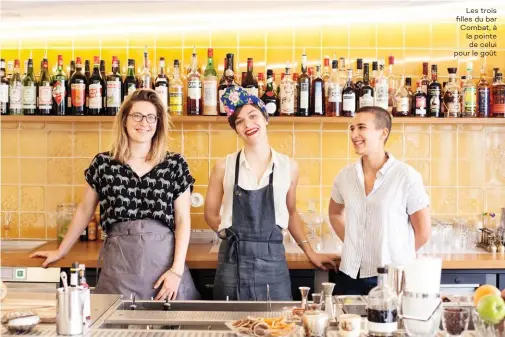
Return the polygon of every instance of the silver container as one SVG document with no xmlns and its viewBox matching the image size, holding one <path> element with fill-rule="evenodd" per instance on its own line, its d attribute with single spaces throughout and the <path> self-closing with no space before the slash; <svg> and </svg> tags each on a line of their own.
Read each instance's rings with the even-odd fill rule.
<svg viewBox="0 0 505 337">
<path fill-rule="evenodd" d="M 302 319 L 304 329 L 306 337 L 323 337 L 326 335 L 326 331 L 328 327 L 330 318 L 326 312 L 319 310 L 309 310 L 304 312 Z"/>
<path fill-rule="evenodd" d="M 56 324 L 56 330 L 58 335 L 68 336 L 81 335 L 83 334 L 84 324 L 84 312 L 83 289 L 73 287 L 69 287 L 67 291 L 62 288 L 57 288 L 57 301 Z"/>
</svg>

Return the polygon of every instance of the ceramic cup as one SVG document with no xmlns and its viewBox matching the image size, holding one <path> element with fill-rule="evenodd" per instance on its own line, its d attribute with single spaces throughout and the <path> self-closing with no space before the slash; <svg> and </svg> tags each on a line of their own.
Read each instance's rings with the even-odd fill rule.
<svg viewBox="0 0 505 337">
<path fill-rule="evenodd" d="M 343 314 L 338 317 L 339 325 L 339 336 L 344 337 L 360 337 L 362 319 L 360 315 L 352 314 Z"/>
</svg>

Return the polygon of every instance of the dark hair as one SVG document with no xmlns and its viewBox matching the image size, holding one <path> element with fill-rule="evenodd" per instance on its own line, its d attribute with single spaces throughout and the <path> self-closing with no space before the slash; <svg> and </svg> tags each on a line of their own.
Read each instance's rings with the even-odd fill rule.
<svg viewBox="0 0 505 337">
<path fill-rule="evenodd" d="M 374 115 L 375 119 L 375 125 L 377 129 L 381 129 L 385 128 L 388 129 L 388 135 L 384 141 L 384 145 L 386 143 L 392 128 L 392 118 L 389 112 L 381 107 L 375 106 L 366 106 L 357 110 L 355 114 L 362 113 L 369 113 Z"/>
<path fill-rule="evenodd" d="M 236 131 L 236 120 L 239 114 L 245 105 L 244 105 L 237 107 L 233 114 L 228 117 L 228 121 L 231 128 Z M 246 104 L 252 106 L 255 108 L 268 120 L 267 115 L 266 117 L 259 106 L 255 104 Z"/>
</svg>

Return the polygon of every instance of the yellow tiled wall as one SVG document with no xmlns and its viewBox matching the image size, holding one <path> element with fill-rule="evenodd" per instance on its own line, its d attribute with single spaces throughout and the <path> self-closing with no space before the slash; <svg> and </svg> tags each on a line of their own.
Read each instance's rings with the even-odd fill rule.
<svg viewBox="0 0 505 337">
<path fill-rule="evenodd" d="M 34 57 L 36 70 L 47 45 L 50 64 L 56 63 L 56 54 L 63 54 L 66 61 L 79 56 L 90 60 L 96 53 L 106 60 L 109 68 L 112 55 L 118 56 L 125 67 L 127 58 L 135 58 L 139 66 L 145 43 L 149 46 L 150 58 L 155 60 L 164 55 L 170 65 L 174 58 L 182 59 L 186 67 L 189 63 L 193 45 L 197 48 L 200 63 L 205 64 L 207 47 L 214 47 L 215 60 L 222 71 L 222 61 L 226 52 L 234 52 L 241 71 L 245 69 L 247 57 L 254 57 L 256 72 L 264 71 L 267 66 L 280 73 L 287 60 L 298 69 L 302 48 L 306 48 L 310 65 L 315 65 L 325 55 L 343 56 L 354 62 L 358 56 L 370 61 L 393 54 L 396 61 L 395 70 L 397 74 L 404 73 L 418 79 L 423 61 L 438 64 L 442 82 L 449 66 L 458 66 L 461 72 L 467 59 L 453 59 L 453 51 L 467 47 L 455 23 L 413 23 L 409 24 L 367 24 L 285 29 L 266 31 L 211 32 L 153 37 L 131 37 L 127 40 L 117 39 L 56 41 L 20 41 L 14 44 L 2 44 L 1 57 L 26 59 L 31 51 Z M 50 214 L 59 202 L 80 201 L 85 181 L 82 173 L 96 153 L 107 149 L 111 135 L 111 123 L 18 123 L 4 122 L 1 126 L 1 211 L 13 213 L 13 226 L 9 233 L 10 237 L 33 238 L 55 238 L 55 230 Z M 430 125 L 429 120 L 423 125 L 395 124 L 387 147 L 397 158 L 407 161 L 421 172 L 431 198 L 433 213 L 440 216 L 474 215 L 486 210 L 496 212 L 505 204 L 505 125 L 480 125 L 478 118 L 473 125 Z M 300 165 L 300 177 L 298 191 L 298 205 L 301 210 L 307 209 L 309 200 L 315 200 L 320 210 L 326 212 L 333 179 L 343 166 L 356 159 L 349 141 L 348 124 L 291 123 L 273 122 L 269 127 L 270 141 L 276 149 L 297 159 Z M 173 150 L 183 152 L 196 179 L 196 191 L 205 194 L 209 173 L 217 159 L 239 148 L 241 143 L 226 124 L 187 123 L 175 125 L 170 144 Z M 505 25 L 500 24 L 499 56 L 486 59 L 488 69 L 504 66 Z M 203 218 L 203 208 L 193 209 L 193 228 L 206 228 Z M 474 76 L 478 76 L 480 59 L 475 59 Z"/>
</svg>

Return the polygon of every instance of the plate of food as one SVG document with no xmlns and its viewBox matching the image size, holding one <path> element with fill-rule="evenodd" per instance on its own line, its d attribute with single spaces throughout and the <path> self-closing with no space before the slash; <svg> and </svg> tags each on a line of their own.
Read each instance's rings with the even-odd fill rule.
<svg viewBox="0 0 505 337">
<path fill-rule="evenodd" d="M 285 317 L 270 318 L 256 317 L 250 316 L 246 318 L 234 321 L 230 321 L 225 323 L 227 327 L 241 337 L 248 337 L 252 336 L 259 337 L 286 337 L 298 331 L 301 327 L 295 324 L 297 323 L 289 322 L 288 323 Z"/>
</svg>

